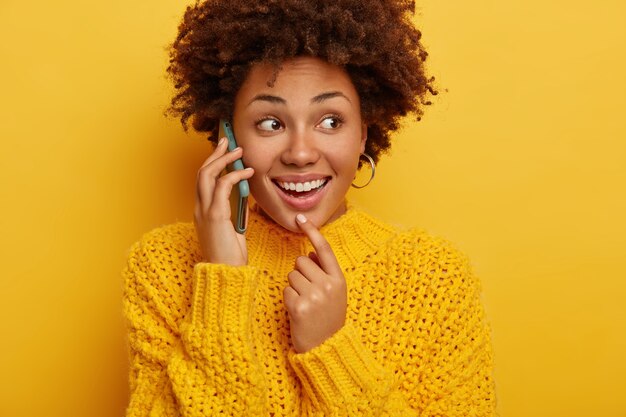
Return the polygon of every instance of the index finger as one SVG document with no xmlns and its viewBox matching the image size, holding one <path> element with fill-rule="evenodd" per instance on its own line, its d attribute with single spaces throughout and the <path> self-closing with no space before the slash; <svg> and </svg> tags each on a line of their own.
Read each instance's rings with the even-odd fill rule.
<svg viewBox="0 0 626 417">
<path fill-rule="evenodd" d="M 342 275 L 341 269 L 330 245 L 314 224 L 307 219 L 303 214 L 298 214 L 296 217 L 296 222 L 300 228 L 307 236 L 314 248 L 322 268 L 327 274 L 334 275 Z"/>
</svg>

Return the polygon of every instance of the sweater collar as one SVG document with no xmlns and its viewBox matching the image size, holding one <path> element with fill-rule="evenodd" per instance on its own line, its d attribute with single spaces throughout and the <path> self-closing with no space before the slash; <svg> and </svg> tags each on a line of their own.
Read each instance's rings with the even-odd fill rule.
<svg viewBox="0 0 626 417">
<path fill-rule="evenodd" d="M 394 228 L 373 218 L 348 202 L 346 212 L 334 221 L 323 226 L 320 231 L 330 244 L 340 265 L 344 271 L 359 264 L 369 255 L 375 252 L 379 246 L 385 242 L 396 233 Z M 292 269 L 297 256 L 309 254 L 313 249 L 306 235 L 290 232 L 259 212 L 258 207 L 251 207 L 247 235 L 249 264 L 258 266 L 271 271 L 286 273 Z"/>
</svg>

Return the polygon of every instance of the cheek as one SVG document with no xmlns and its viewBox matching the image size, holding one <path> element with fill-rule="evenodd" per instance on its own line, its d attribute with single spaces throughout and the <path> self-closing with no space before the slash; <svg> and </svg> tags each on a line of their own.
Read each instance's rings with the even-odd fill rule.
<svg viewBox="0 0 626 417">
<path fill-rule="evenodd" d="M 269 161 L 271 161 L 270 156 L 263 152 L 263 149 L 258 149 L 252 146 L 242 146 L 244 154 L 243 158 L 243 162 L 246 167 L 250 167 L 254 168 L 255 172 L 255 176 L 262 173 L 267 172 L 271 164 Z"/>
<path fill-rule="evenodd" d="M 243 157 L 244 166 L 253 168 L 255 172 L 253 176 L 249 179 L 252 193 L 256 194 L 255 198 L 258 197 L 259 191 L 265 189 L 268 182 L 267 179 L 267 174 L 271 171 L 272 163 L 271 156 L 257 149 L 250 148 L 244 148 L 244 155 L 247 149 L 247 156 Z"/>
<path fill-rule="evenodd" d="M 346 175 L 351 176 L 356 172 L 358 164 L 359 158 L 360 153 L 358 148 L 354 148 L 349 150 L 347 153 L 345 149 L 334 152 L 328 153 L 327 157 L 330 163 L 334 168 L 335 171 L 342 175 Z"/>
</svg>

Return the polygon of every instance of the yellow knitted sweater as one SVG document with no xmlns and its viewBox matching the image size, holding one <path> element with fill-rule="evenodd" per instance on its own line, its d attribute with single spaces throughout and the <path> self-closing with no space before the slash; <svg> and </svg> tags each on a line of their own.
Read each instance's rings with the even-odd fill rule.
<svg viewBox="0 0 626 417">
<path fill-rule="evenodd" d="M 247 235 L 249 265 L 237 267 L 201 262 L 201 256 L 193 224 L 177 223 L 151 231 L 132 247 L 124 274 L 124 312 L 129 324 L 131 397 L 126 416 L 491 416 L 496 414 L 490 337 L 481 306 L 479 282 L 470 270 L 467 259 L 445 241 L 432 237 L 420 230 L 399 231 L 350 206 L 346 214 L 320 229 L 331 245 L 348 283 L 348 305 L 346 325 L 320 346 L 298 355 L 290 347 L 289 324 L 282 293 L 297 256 L 313 250 L 305 236 L 291 233 L 252 210 Z"/>
</svg>

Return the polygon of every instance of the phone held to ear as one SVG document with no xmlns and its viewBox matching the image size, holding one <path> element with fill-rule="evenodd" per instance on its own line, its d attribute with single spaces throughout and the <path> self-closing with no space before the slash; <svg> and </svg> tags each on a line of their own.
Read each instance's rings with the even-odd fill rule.
<svg viewBox="0 0 626 417">
<path fill-rule="evenodd" d="M 242 180 L 232 189 L 230 197 L 231 216 L 231 220 L 236 231 L 241 234 L 245 233 L 247 227 L 248 213 L 248 207 L 249 185 L 246 179 Z M 232 151 L 238 146 L 235 139 L 231 123 L 224 119 L 220 120 L 219 138 L 226 137 L 228 142 L 228 150 Z M 243 170 L 244 166 L 241 159 L 237 159 L 234 163 L 227 166 L 227 171 L 230 172 L 234 170 Z"/>
</svg>

